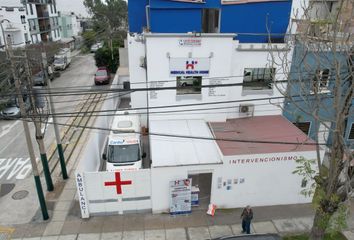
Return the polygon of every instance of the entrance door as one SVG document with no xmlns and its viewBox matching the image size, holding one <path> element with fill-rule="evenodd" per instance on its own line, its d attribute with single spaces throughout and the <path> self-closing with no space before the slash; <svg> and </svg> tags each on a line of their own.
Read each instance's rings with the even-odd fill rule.
<svg viewBox="0 0 354 240">
<path fill-rule="evenodd" d="M 193 187 L 199 188 L 199 195 L 198 193 L 199 202 L 198 206 L 195 206 L 191 209 L 203 209 L 203 210 L 207 209 L 210 202 L 211 189 L 212 177 L 212 173 L 202 173 L 194 174 L 188 174 L 188 178 L 192 178 L 192 190 L 193 192 Z"/>
</svg>

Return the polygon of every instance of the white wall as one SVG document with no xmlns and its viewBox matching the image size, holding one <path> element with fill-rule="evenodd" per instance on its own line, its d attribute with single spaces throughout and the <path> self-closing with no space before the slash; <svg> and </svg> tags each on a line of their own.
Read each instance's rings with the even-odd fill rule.
<svg viewBox="0 0 354 240">
<path fill-rule="evenodd" d="M 261 44 L 240 44 L 232 38 L 232 35 L 215 37 L 206 36 L 202 38 L 201 46 L 179 46 L 179 40 L 183 38 L 192 38 L 187 35 L 161 35 L 147 34 L 146 36 L 148 87 L 176 87 L 176 77 L 170 77 L 170 58 L 210 58 L 210 72 L 208 77 L 203 77 L 202 85 L 227 84 L 243 84 L 243 73 L 245 68 L 255 67 L 259 68 L 270 67 L 272 56 L 266 46 Z M 175 108 L 150 110 L 149 119 L 203 119 L 209 121 L 223 121 L 228 118 L 243 117 L 245 114 L 239 114 L 239 107 L 240 101 L 244 101 L 252 99 L 258 99 L 282 96 L 276 87 L 271 90 L 247 92 L 242 90 L 242 86 L 215 87 L 213 92 L 208 88 L 202 88 L 201 94 L 197 95 L 176 95 L 176 89 L 156 91 L 149 91 L 149 97 L 148 101 L 149 107 L 160 106 L 183 105 Z M 145 88 L 145 69 L 140 66 L 140 57 L 144 55 L 144 43 L 135 41 L 136 38 L 128 36 L 128 48 L 131 88 Z M 254 115 L 272 115 L 281 114 L 281 110 L 278 106 L 270 104 L 267 99 L 248 102 L 255 105 Z M 133 108 L 140 107 L 146 107 L 146 92 L 136 92 L 131 94 Z M 191 109 L 199 109 L 202 108 L 220 108 L 207 111 L 193 111 L 176 113 L 160 114 L 153 113 L 155 111 L 169 111 L 174 110 L 181 111 Z M 202 106 L 186 107 L 187 104 L 213 103 L 223 101 L 231 101 L 230 103 Z M 275 60 L 279 63 L 282 57 L 291 58 L 291 51 L 283 51 L 280 55 L 274 54 Z M 282 69 L 277 69 L 276 80 L 281 80 L 285 79 Z M 283 100 L 271 101 L 281 105 Z M 286 84 L 279 85 L 284 89 Z M 157 86 L 155 81 L 160 81 Z M 283 48 L 285 45 L 277 45 Z M 216 77 L 219 82 L 215 82 Z"/>
<path fill-rule="evenodd" d="M 86 143 L 82 153 L 80 157 L 79 163 L 77 169 L 79 172 L 94 171 L 98 171 L 101 164 L 101 158 L 103 151 L 105 140 L 109 133 L 109 131 L 101 130 L 90 130 L 90 133 L 88 134 Z M 106 99 L 103 103 L 101 109 L 102 111 L 107 110 L 117 109 L 118 105 L 119 105 L 120 99 L 115 93 L 110 93 L 106 95 Z M 92 125 L 93 127 L 110 129 L 111 123 L 114 116 L 100 116 L 95 119 L 95 121 Z M 118 82 L 119 77 L 117 73 L 112 83 L 113 88 Z"/>
<path fill-rule="evenodd" d="M 151 200 L 150 169 L 141 169 L 136 171 L 121 171 L 120 174 L 121 181 L 131 181 L 131 183 L 126 185 L 121 185 L 121 193 L 118 194 L 115 186 L 105 186 L 105 182 L 115 182 L 115 172 L 83 172 L 84 183 L 83 187 L 85 196 L 86 201 L 86 205 L 88 208 L 89 215 L 95 215 L 120 214 L 136 212 L 151 212 Z M 80 190 L 77 194 L 80 195 Z"/>
<path fill-rule="evenodd" d="M 259 158 L 267 158 L 290 156 L 299 158 L 301 155 L 307 159 L 315 159 L 316 155 L 315 152 L 294 152 L 288 153 L 250 155 L 243 155 L 231 157 L 224 157 L 224 163 L 213 165 L 185 166 L 161 168 L 151 168 L 151 174 L 152 196 L 152 207 L 154 213 L 165 212 L 169 210 L 169 181 L 186 178 L 189 174 L 212 172 L 211 203 L 215 204 L 220 208 L 236 208 L 243 207 L 249 204 L 253 206 L 264 206 L 288 204 L 309 203 L 311 199 L 300 194 L 301 188 L 302 177 L 292 173 L 297 165 L 294 160 L 272 161 L 260 162 Z M 228 181 L 231 181 L 231 189 L 227 191 Z M 252 162 L 241 161 L 249 158 L 254 159 Z M 218 179 L 221 178 L 221 187 L 218 189 Z M 230 164 L 229 160 L 235 160 L 236 164 Z M 240 183 L 240 178 L 244 178 L 244 182 Z M 238 183 L 234 184 L 236 178 Z M 255 162 L 255 158 L 258 158 L 257 162 Z M 237 163 L 239 159 L 242 163 Z"/>
<path fill-rule="evenodd" d="M 13 11 L 6 11 L 6 7 L 2 7 L 0 11 L 0 20 L 5 19 L 9 20 L 12 23 L 10 24 L 6 21 L 1 25 L 3 25 L 6 36 L 9 35 L 11 36 L 13 47 L 21 47 L 25 45 L 25 38 L 24 34 L 27 33 L 28 37 L 28 40 L 32 40 L 30 38 L 28 22 L 27 20 L 26 11 L 19 11 L 19 7 L 23 7 L 23 9 L 25 9 L 22 4 L 16 4 L 15 0 L 14 3 L 9 5 L 0 5 L 3 6 L 10 6 L 15 7 Z M 10 27 L 10 25 L 14 28 L 18 29 L 16 30 L 18 31 L 6 31 L 6 28 Z M 2 45 L 4 43 L 4 39 L 2 35 L 2 31 L 0 31 L 0 36 Z M 25 23 L 21 23 L 21 15 L 25 15 Z"/>
<path fill-rule="evenodd" d="M 145 47 L 144 43 L 137 41 L 136 36 L 130 36 L 128 33 L 127 39 L 128 45 L 129 65 L 129 69 L 130 81 L 131 89 L 138 88 L 146 88 L 146 70 L 140 66 L 140 57 L 145 57 Z M 146 97 L 146 92 L 141 91 L 131 92 L 131 104 L 132 108 L 142 108 L 140 107 L 146 108 L 147 104 Z M 141 114 L 141 120 L 142 126 L 146 126 L 146 114 Z M 143 110 L 139 110 L 139 112 L 147 112 Z"/>
</svg>

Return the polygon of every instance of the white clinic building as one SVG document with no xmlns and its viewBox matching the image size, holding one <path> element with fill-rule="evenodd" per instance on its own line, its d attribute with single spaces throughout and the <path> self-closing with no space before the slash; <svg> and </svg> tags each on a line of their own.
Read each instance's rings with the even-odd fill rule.
<svg viewBox="0 0 354 240">
<path fill-rule="evenodd" d="M 194 1 L 167 1 L 149 0 L 149 6 L 138 0 L 130 0 L 128 5 L 130 32 L 127 37 L 131 104 L 132 109 L 139 109 L 142 125 L 148 128 L 151 164 L 150 168 L 136 171 L 106 172 L 93 173 L 94 168 L 81 170 L 78 177 L 80 202 L 85 208 L 83 215 L 125 213 L 140 211 L 167 212 L 171 210 L 171 183 L 192 178 L 192 189 L 198 192 L 199 206 L 206 209 L 209 202 L 220 208 L 238 208 L 249 204 L 255 206 L 307 203 L 313 199 L 300 194 L 301 190 L 310 184 L 303 181 L 302 177 L 292 173 L 298 164 L 296 160 L 304 158 L 310 160 L 316 158 L 315 143 L 305 134 L 282 116 L 283 95 L 281 91 L 286 89 L 286 76 L 278 63 L 292 58 L 292 51 L 286 43 L 285 34 L 288 30 L 289 20 L 288 16 L 298 8 L 297 1 L 248 1 L 240 4 L 235 1 L 218 0 Z M 286 21 L 284 26 L 273 24 L 282 37 L 269 39 L 261 34 L 265 31 L 261 21 L 251 18 L 257 13 L 274 17 L 274 21 Z M 89 161 L 88 157 L 94 155 L 94 141 L 83 158 Z M 248 32 L 259 31 L 248 36 L 237 20 L 248 26 Z"/>
</svg>

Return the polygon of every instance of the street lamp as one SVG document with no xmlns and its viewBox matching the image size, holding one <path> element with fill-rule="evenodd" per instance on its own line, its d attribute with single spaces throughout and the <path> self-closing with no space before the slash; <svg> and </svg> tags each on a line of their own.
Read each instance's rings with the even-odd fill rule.
<svg viewBox="0 0 354 240">
<path fill-rule="evenodd" d="M 35 183 L 40 205 L 42 212 L 43 220 L 47 220 L 49 217 L 41 183 L 38 169 L 34 152 L 28 124 L 29 123 L 25 120 L 22 121 L 23 124 L 26 140 L 28 150 L 32 167 Z M 8 58 L 11 64 L 11 71 L 15 84 L 16 91 L 18 98 L 21 115 L 21 117 L 26 116 L 26 112 L 21 89 L 20 85 L 20 81 L 15 72 L 15 65 L 13 59 L 14 58 L 11 44 L 9 44 L 5 36 L 5 34 L 2 23 L 6 21 L 9 23 L 11 22 L 7 19 L 0 20 L 0 24 L 5 45 L 5 50 Z"/>
</svg>

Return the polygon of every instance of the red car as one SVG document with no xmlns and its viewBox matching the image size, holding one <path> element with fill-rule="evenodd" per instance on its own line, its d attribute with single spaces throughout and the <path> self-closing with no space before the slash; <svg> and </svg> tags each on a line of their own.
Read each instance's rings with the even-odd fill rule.
<svg viewBox="0 0 354 240">
<path fill-rule="evenodd" d="M 109 84 L 110 80 L 110 74 L 107 68 L 105 67 L 99 67 L 96 72 L 94 77 L 95 85 L 104 84 Z"/>
</svg>

